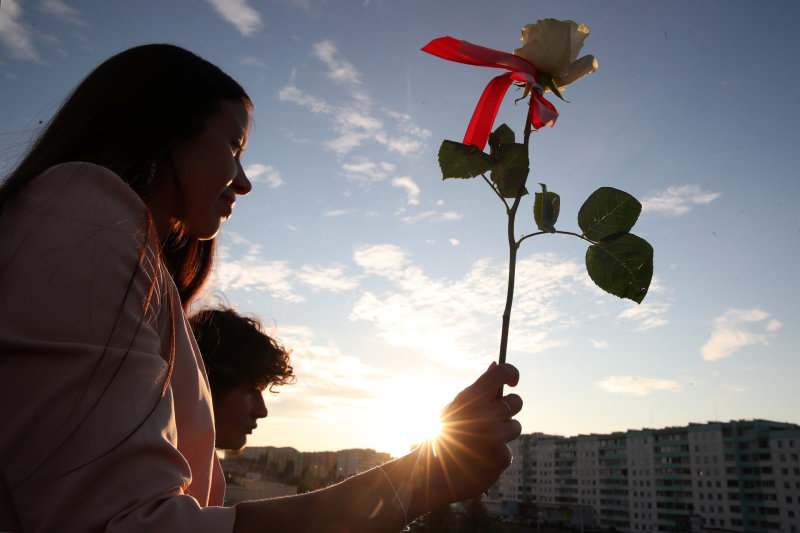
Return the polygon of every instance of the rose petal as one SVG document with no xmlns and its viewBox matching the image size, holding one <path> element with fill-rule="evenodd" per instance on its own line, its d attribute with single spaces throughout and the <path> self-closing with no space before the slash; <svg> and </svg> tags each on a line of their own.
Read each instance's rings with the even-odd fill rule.
<svg viewBox="0 0 800 533">
<path fill-rule="evenodd" d="M 583 76 L 593 73 L 598 69 L 598 61 L 591 55 L 586 55 L 572 63 L 568 73 L 562 77 L 554 77 L 554 81 L 559 88 L 565 87 Z"/>
</svg>

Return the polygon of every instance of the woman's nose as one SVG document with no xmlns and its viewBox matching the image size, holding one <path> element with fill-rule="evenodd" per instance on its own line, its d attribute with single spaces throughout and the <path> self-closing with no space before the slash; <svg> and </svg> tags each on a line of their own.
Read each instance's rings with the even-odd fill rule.
<svg viewBox="0 0 800 533">
<path fill-rule="evenodd" d="M 245 195 L 251 192 L 252 188 L 252 183 L 246 175 L 243 169 L 239 163 L 239 171 L 232 184 L 232 188 L 237 195 Z"/>
</svg>

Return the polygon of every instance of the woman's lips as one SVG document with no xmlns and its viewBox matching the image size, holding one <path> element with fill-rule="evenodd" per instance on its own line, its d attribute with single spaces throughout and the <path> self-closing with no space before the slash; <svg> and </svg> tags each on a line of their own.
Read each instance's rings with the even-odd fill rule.
<svg viewBox="0 0 800 533">
<path fill-rule="evenodd" d="M 236 195 L 231 192 L 224 192 L 220 197 L 223 202 L 225 209 L 225 216 L 229 217 L 232 213 L 233 208 L 236 202 Z"/>
</svg>

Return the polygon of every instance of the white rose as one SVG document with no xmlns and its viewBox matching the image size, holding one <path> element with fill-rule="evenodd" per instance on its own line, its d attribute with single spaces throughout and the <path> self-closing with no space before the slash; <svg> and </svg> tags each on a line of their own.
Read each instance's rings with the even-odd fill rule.
<svg viewBox="0 0 800 533">
<path fill-rule="evenodd" d="M 514 54 L 523 58 L 534 64 L 539 72 L 549 75 L 559 88 L 563 87 L 584 76 L 597 70 L 598 64 L 595 58 L 591 55 L 586 55 L 578 59 L 578 55 L 589 32 L 589 28 L 583 24 L 579 25 L 572 20 L 562 21 L 548 18 L 543 20 L 538 20 L 536 24 L 529 24 L 522 28 L 522 36 L 523 46 L 515 50 Z"/>
</svg>

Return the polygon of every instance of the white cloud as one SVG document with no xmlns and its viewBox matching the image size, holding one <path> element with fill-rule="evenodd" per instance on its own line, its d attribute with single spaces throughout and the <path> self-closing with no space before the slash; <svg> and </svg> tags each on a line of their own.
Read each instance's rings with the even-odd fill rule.
<svg viewBox="0 0 800 533">
<path fill-rule="evenodd" d="M 589 341 L 595 349 L 605 349 L 609 347 L 609 346 L 608 342 L 593 339 L 589 339 Z"/>
<path fill-rule="evenodd" d="M 291 102 L 301 106 L 315 113 L 331 114 L 335 111 L 335 107 L 328 104 L 323 100 L 305 93 L 295 86 L 290 84 L 282 88 L 278 94 L 279 100 L 287 102 Z"/>
<path fill-rule="evenodd" d="M 351 210 L 345 210 L 341 209 L 339 210 L 330 210 L 323 213 L 323 216 L 330 217 L 335 217 L 342 216 L 348 214 L 352 212 Z"/>
<path fill-rule="evenodd" d="M 451 238 L 450 237 L 449 242 L 453 247 L 458 246 L 460 243 L 459 239 Z"/>
<path fill-rule="evenodd" d="M 764 332 L 753 331 L 752 325 L 764 321 L 770 317 L 769 313 L 757 308 L 747 310 L 739 309 L 727 309 L 724 314 L 712 320 L 712 330 L 707 341 L 701 349 L 703 359 L 709 361 L 716 361 L 728 357 L 743 347 L 756 344 L 769 345 L 769 341 L 772 336 L 782 325 L 780 321 L 773 319 L 764 326 Z"/>
<path fill-rule="evenodd" d="M 354 262 L 363 269 L 368 274 L 373 274 L 388 277 L 395 277 L 396 273 L 404 268 L 409 262 L 405 251 L 396 245 L 386 244 L 366 246 L 359 247 L 355 251 L 353 257 Z"/>
<path fill-rule="evenodd" d="M 56 17 L 71 24 L 82 27 L 86 27 L 88 25 L 81 19 L 81 13 L 76 9 L 66 4 L 60 0 L 41 0 L 39 6 L 39 10 L 45 13 Z"/>
<path fill-rule="evenodd" d="M 323 143 L 324 147 L 340 155 L 346 154 L 363 144 L 369 137 L 369 135 L 362 133 L 354 133 L 343 133 L 337 138 Z"/>
<path fill-rule="evenodd" d="M 266 183 L 270 188 L 274 188 L 278 187 L 284 183 L 279 172 L 270 166 L 256 163 L 250 165 L 245 169 L 245 173 L 251 181 Z"/>
<path fill-rule="evenodd" d="M 644 396 L 649 394 L 654 391 L 658 391 L 663 390 L 675 392 L 680 391 L 680 385 L 676 381 L 635 376 L 613 376 L 596 383 L 599 387 L 611 393 L 618 394 L 636 396 Z"/>
<path fill-rule="evenodd" d="M 226 21 L 230 23 L 244 36 L 248 36 L 252 34 L 261 26 L 262 22 L 260 13 L 248 5 L 248 0 L 206 0 Z"/>
<path fill-rule="evenodd" d="M 407 216 L 402 218 L 403 221 L 410 224 L 425 220 L 425 221 L 438 222 L 461 220 L 462 216 L 460 213 L 449 211 L 443 212 L 427 211 L 413 216 Z"/>
<path fill-rule="evenodd" d="M 218 256 L 211 285 L 216 291 L 241 290 L 267 293 L 273 298 L 291 303 L 305 302 L 306 298 L 297 291 L 298 284 L 304 286 L 314 292 L 327 291 L 336 293 L 357 288 L 358 284 L 357 278 L 346 275 L 344 265 L 334 264 L 328 266 L 304 265 L 297 271 L 291 268 L 287 260 L 264 260 L 261 246 L 253 244 L 243 236 L 232 232 L 225 232 L 220 240 Z"/>
<path fill-rule="evenodd" d="M 646 302 L 635 306 L 630 307 L 619 314 L 619 318 L 638 321 L 639 325 L 635 328 L 638 332 L 666 325 L 669 321 L 665 318 L 670 306 L 668 303 L 660 302 Z"/>
<path fill-rule="evenodd" d="M 360 84 L 360 74 L 354 66 L 349 62 L 338 57 L 338 51 L 334 43 L 328 40 L 316 43 L 312 47 L 313 54 L 325 64 L 328 69 L 328 77 L 335 82 L 347 84 Z"/>
<path fill-rule="evenodd" d="M 417 205 L 419 202 L 420 187 L 409 177 L 400 177 L 392 179 L 392 186 L 405 189 L 408 197 L 408 205 Z"/>
<path fill-rule="evenodd" d="M 253 255 L 230 261 L 220 261 L 216 273 L 216 284 L 220 290 L 240 290 L 266 292 L 276 299 L 294 303 L 306 301 L 304 297 L 295 293 L 291 281 L 292 271 L 286 261 L 266 261 L 257 257 L 261 250 L 254 250 Z"/>
<path fill-rule="evenodd" d="M 252 66 L 257 67 L 264 69 L 268 69 L 268 65 L 259 58 L 255 56 L 244 56 L 240 59 L 242 63 L 248 66 Z"/>
<path fill-rule="evenodd" d="M 376 163 L 368 159 L 362 157 L 351 163 L 342 163 L 342 169 L 347 179 L 350 181 L 364 185 L 369 183 L 383 180 L 387 178 L 396 168 L 394 164 L 387 162 Z"/>
<path fill-rule="evenodd" d="M 432 136 L 432 132 L 413 123 L 412 117 L 408 114 L 396 112 L 387 108 L 383 108 L 382 110 L 385 114 L 394 119 L 398 122 L 398 130 L 420 139 L 426 139 Z"/>
<path fill-rule="evenodd" d="M 289 83 L 279 91 L 279 100 L 287 102 L 292 102 L 315 113 L 327 115 L 336 137 L 323 143 L 324 147 L 340 155 L 344 155 L 360 147 L 370 140 L 384 146 L 388 151 L 407 156 L 417 155 L 425 147 L 423 140 L 431 136 L 431 132 L 416 125 L 408 115 L 383 108 L 381 116 L 373 110 L 370 96 L 361 89 L 361 74 L 352 63 L 342 58 L 334 42 L 328 40 L 315 43 L 312 47 L 312 55 L 325 64 L 327 77 L 347 90 L 343 103 L 332 104 L 320 98 L 307 94 L 295 85 L 296 71 L 292 72 Z M 384 117 L 392 124 L 387 126 Z"/>
<path fill-rule="evenodd" d="M 372 322 L 383 340 L 394 346 L 410 348 L 446 365 L 467 365 L 497 348 L 492 338 L 497 335 L 506 292 L 506 269 L 486 259 L 475 262 L 460 279 L 435 279 L 428 277 L 420 267 L 413 265 L 407 253 L 396 245 L 384 244 L 357 249 L 353 261 L 363 268 L 366 275 L 382 276 L 389 287 L 381 292 L 365 291 L 353 308 L 349 319 Z M 579 285 L 574 282 L 585 276 L 581 264 L 565 262 L 552 255 L 541 254 L 518 261 L 515 303 L 509 349 L 516 352 L 537 353 L 565 342 L 551 337 L 554 332 L 569 325 L 574 320 L 555 307 L 556 302 L 573 293 Z"/>
<path fill-rule="evenodd" d="M 318 266 L 304 265 L 296 276 L 299 281 L 311 287 L 313 291 L 326 290 L 336 293 L 357 288 L 358 284 L 357 279 L 346 276 L 342 265 L 334 265 L 326 267 Z"/>
<path fill-rule="evenodd" d="M 659 212 L 671 215 L 681 215 L 687 213 L 691 208 L 695 206 L 708 204 L 720 196 L 721 193 L 714 192 L 702 191 L 698 185 L 694 184 L 688 184 L 681 186 L 671 186 L 664 190 L 652 196 L 642 200 L 643 212 Z"/>
<path fill-rule="evenodd" d="M 22 15 L 22 11 L 16 0 L 3 0 L 0 12 L 0 41 L 8 50 L 12 58 L 24 61 L 39 61 L 39 56 L 34 46 L 31 32 L 27 27 L 19 22 Z"/>
</svg>

